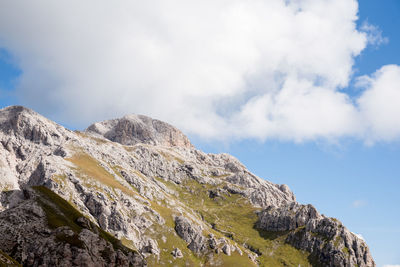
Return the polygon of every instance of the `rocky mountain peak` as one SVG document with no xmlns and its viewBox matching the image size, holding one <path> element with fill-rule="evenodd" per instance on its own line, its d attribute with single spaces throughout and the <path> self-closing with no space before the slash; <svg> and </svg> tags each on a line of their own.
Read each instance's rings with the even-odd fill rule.
<svg viewBox="0 0 400 267">
<path fill-rule="evenodd" d="M 139 115 L 131 114 L 118 119 L 113 119 L 95 123 L 88 127 L 85 132 L 90 134 L 99 135 L 111 141 L 120 143 L 124 145 L 133 145 L 139 143 L 171 147 L 175 146 L 189 148 L 193 147 L 189 140 L 181 131 L 169 124 L 143 115 Z"/>
<path fill-rule="evenodd" d="M 300 205 L 288 186 L 274 184 L 253 174 L 232 155 L 205 153 L 193 147 L 187 137 L 177 129 L 169 124 L 140 115 L 131 115 L 116 119 L 93 124 L 84 132 L 72 132 L 29 109 L 17 106 L 0 109 L 0 267 L 11 262 L 25 266 L 219 266 L 352 266 L 367 267 L 375 265 L 365 241 L 352 233 L 337 220 L 321 214 L 311 205 Z"/>
<path fill-rule="evenodd" d="M 51 121 L 30 109 L 22 106 L 10 106 L 0 110 L 0 131 L 7 136 L 14 136 L 17 140 L 24 139 L 34 142 L 34 143 L 51 144 L 58 142 L 66 135 L 70 132 L 63 127 Z"/>
</svg>

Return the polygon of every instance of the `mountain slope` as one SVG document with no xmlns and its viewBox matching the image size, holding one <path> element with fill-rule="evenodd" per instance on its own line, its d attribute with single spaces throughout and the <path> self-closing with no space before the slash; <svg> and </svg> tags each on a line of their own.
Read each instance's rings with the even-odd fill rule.
<svg viewBox="0 0 400 267">
<path fill-rule="evenodd" d="M 37 239 L 44 232 L 49 233 L 49 242 L 34 243 L 35 251 L 24 235 L 7 234 L 8 242 L 0 242 L 0 250 L 25 265 L 34 265 L 32 259 L 45 262 L 44 256 L 36 251 L 55 251 L 54 258 L 61 261 L 62 257 L 54 246 L 55 239 L 65 250 L 73 248 L 75 252 L 68 265 L 92 264 L 83 255 L 89 254 L 93 263 L 97 266 L 159 265 L 186 266 L 375 266 L 365 242 L 350 232 L 337 220 L 321 215 L 310 205 L 305 206 L 296 202 L 293 194 L 286 185 L 277 185 L 259 178 L 250 172 L 235 158 L 226 154 L 207 154 L 195 149 L 185 135 L 171 125 L 144 116 L 130 115 L 123 118 L 93 124 L 84 132 L 72 132 L 24 107 L 14 106 L 0 110 L 0 191 L 0 234 L 10 231 L 15 223 L 8 218 L 18 217 L 22 210 L 27 214 L 19 224 L 24 225 L 41 220 L 42 228 L 27 229 L 26 233 Z M 64 199 L 63 206 L 70 205 L 69 212 L 63 211 L 57 204 L 49 205 L 49 194 L 54 199 Z M 85 237 L 90 234 L 95 241 L 89 246 Z M 106 231 L 120 240 L 121 244 L 110 239 Z M 65 238 L 57 238 L 57 233 L 66 231 Z M 59 212 L 47 213 L 48 206 Z M 62 220 L 63 224 L 52 224 L 53 220 Z M 104 247 L 109 247 L 109 253 L 101 253 Z M 87 227 L 82 227 L 82 220 Z M 29 210 L 36 211 L 30 215 Z"/>
</svg>

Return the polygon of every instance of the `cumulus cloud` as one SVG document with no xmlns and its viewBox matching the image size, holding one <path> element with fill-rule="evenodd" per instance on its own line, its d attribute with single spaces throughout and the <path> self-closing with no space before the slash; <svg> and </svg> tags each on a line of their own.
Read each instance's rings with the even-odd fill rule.
<svg viewBox="0 0 400 267">
<path fill-rule="evenodd" d="M 396 94 L 396 85 L 392 84 L 390 90 L 384 86 L 398 74 L 388 74 L 392 67 L 384 68 L 374 75 L 359 80 L 365 91 L 360 99 L 354 100 L 340 90 L 348 86 L 353 73 L 354 58 L 370 43 L 379 43 L 378 28 L 356 29 L 358 5 L 357 0 L 253 0 L 189 1 L 177 0 L 119 1 L 58 1 L 43 0 L 33 2 L 3 1 L 0 5 L 0 45 L 14 55 L 22 72 L 17 89 L 21 102 L 58 121 L 83 127 L 96 120 L 115 117 L 130 113 L 141 113 L 165 120 L 192 134 L 207 138 L 258 138 L 263 140 L 271 138 L 299 141 L 318 139 L 334 139 L 346 136 L 353 136 L 374 141 L 398 138 L 400 128 L 396 124 L 389 126 L 393 113 L 386 122 L 374 114 L 377 110 L 385 115 L 398 110 L 394 106 L 381 107 L 375 100 L 375 95 L 385 98 L 387 93 Z"/>
<path fill-rule="evenodd" d="M 364 76 L 359 78 L 358 83 L 360 87 L 365 87 L 365 91 L 358 100 L 358 103 L 362 117 L 366 128 L 365 133 L 367 142 L 384 141 L 390 141 L 400 137 L 400 107 L 399 103 L 400 97 L 400 66 L 396 65 L 388 65 L 383 67 L 371 76 Z"/>
</svg>

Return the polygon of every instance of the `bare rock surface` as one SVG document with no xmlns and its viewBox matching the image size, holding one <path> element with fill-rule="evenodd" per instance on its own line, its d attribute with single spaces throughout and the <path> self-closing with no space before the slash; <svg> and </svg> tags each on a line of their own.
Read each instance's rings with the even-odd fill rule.
<svg viewBox="0 0 400 267">
<path fill-rule="evenodd" d="M 172 252 L 172 255 L 176 258 L 182 258 L 183 256 L 183 255 L 180 249 L 179 248 L 175 248 Z"/>
<path fill-rule="evenodd" d="M 180 216 L 175 218 L 175 229 L 178 235 L 189 244 L 188 247 L 189 249 L 198 254 L 205 251 L 207 249 L 206 242 L 206 238 L 203 236 L 201 227 L 195 225 L 186 218 L 182 216 Z"/>
<path fill-rule="evenodd" d="M 34 190 L 30 189 L 24 191 L 24 199 L 17 206 L 0 213 L 0 232 L 2 233 L 0 245 L 0 249 L 16 260 L 20 262 L 25 266 L 138 266 L 145 266 L 142 256 L 138 253 L 130 250 L 118 244 L 114 245 L 103 236 L 102 237 L 97 226 L 86 219 L 82 217 L 75 221 L 71 218 L 65 218 L 62 210 L 55 203 L 50 201 Z M 54 218 L 56 214 L 58 218 Z M 60 212 L 60 214 L 53 213 Z"/>
<path fill-rule="evenodd" d="M 303 249 L 311 252 L 312 257 L 325 266 L 361 266 L 359 267 L 375 266 L 374 262 L 365 241 L 360 238 L 345 227 L 336 219 L 324 217 L 316 220 L 308 221 L 304 228 L 298 230 L 290 234 L 287 239 L 287 242 L 295 247 Z"/>
<path fill-rule="evenodd" d="M 319 214 L 317 210 L 311 205 L 301 205 L 297 203 L 289 203 L 291 204 L 275 208 L 271 206 L 258 213 L 259 220 L 256 225 L 257 228 L 268 231 L 285 231 L 294 230 L 286 237 L 286 242 L 297 248 L 309 251 L 311 253 L 311 257 L 324 266 L 355 266 L 366 267 L 375 265 L 365 241 L 352 233 L 337 220 L 333 218 L 329 218 Z"/>
<path fill-rule="evenodd" d="M 297 256 L 308 260 L 304 253 L 329 266 L 375 266 L 365 242 L 333 220 L 321 215 L 310 205 L 305 206 L 297 203 L 294 195 L 287 185 L 278 185 L 260 178 L 253 174 L 233 156 L 226 154 L 209 154 L 196 149 L 184 134 L 169 124 L 140 115 L 131 115 L 118 119 L 95 123 L 84 132 L 72 132 L 29 109 L 17 106 L 0 109 L 0 250 L 27 266 L 77 266 L 150 265 L 154 266 L 169 265 L 176 261 L 183 265 L 196 266 L 196 261 L 210 266 L 223 264 L 223 257 L 240 257 L 243 266 L 257 265 L 263 262 L 256 257 L 274 261 L 276 256 L 273 251 L 261 251 L 262 247 L 255 248 L 250 239 L 258 237 L 258 242 L 264 242 L 259 234 L 246 238 L 242 233 L 254 233 L 254 226 L 264 231 L 285 232 L 285 242 L 300 250 Z M 33 190 L 37 186 L 49 189 L 67 202 L 83 216 L 74 219 L 72 223 L 51 228 L 40 196 Z M 101 235 L 100 231 L 105 231 L 122 242 L 127 250 L 113 244 Z M 290 265 L 283 256 L 275 261 Z M 275 247 L 284 246 L 280 240 Z"/>
<path fill-rule="evenodd" d="M 319 219 L 321 216 L 315 208 L 311 205 L 301 205 L 295 202 L 279 207 L 270 206 L 258 213 L 259 219 L 257 223 L 257 227 L 269 231 L 284 231 L 293 230 L 299 227 L 305 226 L 305 224 L 311 220 Z"/>
<path fill-rule="evenodd" d="M 176 146 L 190 148 L 193 146 L 192 145 L 187 137 L 180 131 L 174 127 L 164 122 L 142 115 L 127 115 L 122 118 L 100 122 L 93 124 L 87 128 L 86 132 L 100 135 L 112 141 L 120 143 L 124 145 L 133 145 L 138 143 L 142 143 L 154 145 L 171 146 Z"/>
</svg>

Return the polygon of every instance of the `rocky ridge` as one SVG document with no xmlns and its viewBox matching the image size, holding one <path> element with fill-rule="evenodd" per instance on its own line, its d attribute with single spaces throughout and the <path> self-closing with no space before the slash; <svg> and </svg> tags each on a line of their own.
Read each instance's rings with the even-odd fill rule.
<svg viewBox="0 0 400 267">
<path fill-rule="evenodd" d="M 347 229 L 337 220 L 320 214 L 310 205 L 302 205 L 296 202 L 294 195 L 286 185 L 277 185 L 253 175 L 235 158 L 226 154 L 207 154 L 194 148 L 186 136 L 173 126 L 144 116 L 130 115 L 122 118 L 93 124 L 83 132 L 72 132 L 25 107 L 13 106 L 0 110 L 0 192 L 0 240 L 0 251 L 27 266 L 45 265 L 76 266 L 86 265 L 101 266 L 148 266 L 170 265 L 211 266 L 235 264 L 235 266 L 376 266 L 365 242 Z M 45 211 L 49 206 L 56 211 L 57 217 L 51 216 Z M 49 199 L 57 197 L 66 201 L 57 201 L 50 206 Z M 15 225 L 24 231 L 18 232 L 12 230 Z M 81 215 L 71 218 L 71 213 Z M 60 217 L 65 219 L 58 223 Z"/>
</svg>

